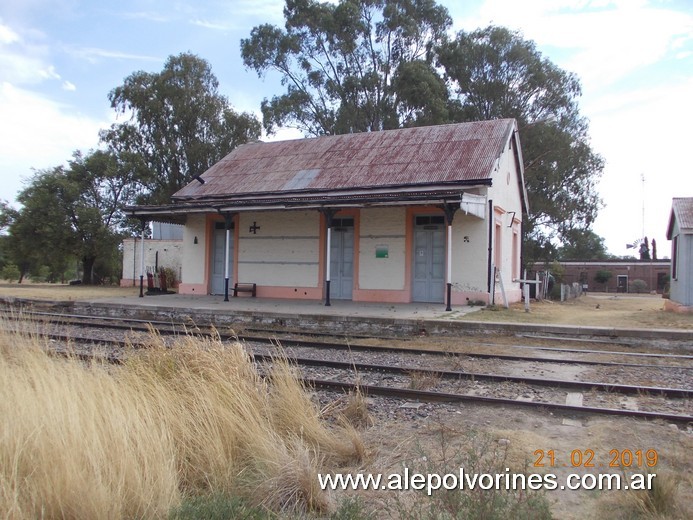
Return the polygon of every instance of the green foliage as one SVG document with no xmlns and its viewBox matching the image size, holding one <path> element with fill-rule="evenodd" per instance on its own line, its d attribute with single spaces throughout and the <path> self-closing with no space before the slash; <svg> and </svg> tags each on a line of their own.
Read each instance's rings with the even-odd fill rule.
<svg viewBox="0 0 693 520">
<path fill-rule="evenodd" d="M 648 292 L 648 285 L 644 280 L 640 279 L 636 279 L 630 282 L 629 292 L 634 293 L 640 294 Z"/>
<path fill-rule="evenodd" d="M 548 520 L 552 518 L 549 507 L 549 502 L 545 495 L 528 489 L 507 490 L 491 487 L 480 492 L 480 489 L 448 490 L 441 488 L 428 495 L 425 490 L 417 492 L 414 497 L 400 492 L 388 507 L 396 518 L 407 520 L 503 520 L 507 519 L 520 520 Z M 464 468 L 464 472 L 471 475 L 476 474 L 505 475 L 509 465 L 507 458 L 507 447 L 499 444 L 489 436 L 478 435 L 473 432 L 460 442 L 454 442 L 441 430 L 441 448 L 434 453 L 424 452 L 419 460 L 424 461 L 422 468 L 416 468 L 417 473 L 442 475 L 459 473 L 459 468 Z M 510 471 L 514 473 L 522 473 L 523 471 Z"/>
<path fill-rule="evenodd" d="M 19 280 L 21 274 L 19 269 L 16 265 L 7 263 L 3 267 L 1 272 L 0 270 L 0 278 L 10 282 Z"/>
<path fill-rule="evenodd" d="M 276 516 L 261 509 L 249 507 L 240 499 L 219 494 L 214 495 L 188 498 L 177 508 L 169 515 L 170 520 L 196 520 L 200 519 L 211 520 L 225 520 L 239 518 L 246 520 L 269 520 L 277 517 Z"/>
<path fill-rule="evenodd" d="M 128 163 L 138 186 L 138 202 L 169 203 L 171 195 L 212 166 L 238 145 L 260 136 L 260 124 L 252 114 L 238 113 L 232 110 L 227 99 L 218 92 L 218 81 L 208 62 L 194 55 L 186 53 L 169 57 L 160 73 L 136 72 L 125 78 L 124 83 L 109 93 L 110 105 L 120 113 L 132 113 L 129 121 L 113 125 L 107 130 L 101 132 L 101 137 L 122 160 Z"/>
<path fill-rule="evenodd" d="M 587 120 L 579 115 L 577 99 L 581 93 L 579 80 L 574 74 L 564 71 L 542 56 L 532 41 L 525 40 L 520 33 L 501 27 L 492 26 L 468 33 L 462 32 L 439 48 L 438 61 L 456 92 L 460 110 L 453 116 L 456 121 L 467 121 L 514 117 L 519 123 L 530 212 L 528 220 L 523 226 L 526 239 L 524 258 L 529 262 L 555 259 L 555 241 L 574 242 L 579 238 L 579 232 L 588 232 L 602 204 L 597 192 L 596 183 L 603 169 L 603 159 L 590 148 Z"/>
<path fill-rule="evenodd" d="M 123 221 L 122 206 L 131 196 L 132 175 L 124 164 L 113 154 L 97 150 L 87 155 L 76 152 L 66 168 L 62 166 L 36 172 L 26 188 L 18 194 L 17 199 L 22 206 L 20 210 L 5 211 L 7 218 L 8 241 L 12 259 L 20 269 L 20 278 L 29 273 L 39 278 L 51 281 L 59 281 L 72 263 L 78 258 L 83 264 L 83 283 L 94 283 L 120 270 L 120 266 L 115 267 L 112 260 L 118 254 L 117 249 L 122 237 L 120 233 Z"/>
<path fill-rule="evenodd" d="M 359 497 L 348 497 L 341 501 L 336 511 L 329 516 L 329 520 L 376 520 L 378 517 L 376 513 L 367 510 L 365 505 Z"/>
<path fill-rule="evenodd" d="M 403 125 L 446 123 L 448 97 L 444 82 L 432 66 L 432 48 L 442 41 L 452 22 L 446 9 L 431 0 L 341 0 L 337 3 L 308 0 L 286 0 L 284 29 L 268 24 L 253 27 L 249 38 L 241 40 L 241 51 L 245 66 L 255 71 L 261 77 L 269 71 L 279 72 L 287 92 L 262 102 L 263 124 L 269 133 L 277 127 L 289 126 L 298 128 L 309 135 L 337 134 L 397 128 Z"/>
<path fill-rule="evenodd" d="M 606 289 L 606 285 L 611 278 L 612 276 L 612 272 L 608 270 L 598 270 L 595 274 L 594 279 L 597 283 L 604 284 L 604 285 Z"/>
<path fill-rule="evenodd" d="M 550 268 L 550 272 L 553 277 L 554 281 L 558 284 L 562 282 L 565 275 L 565 267 L 557 261 L 552 261 Z"/>
<path fill-rule="evenodd" d="M 557 251 L 558 257 L 562 260 L 603 260 L 611 258 L 604 244 L 604 239 L 591 230 L 575 229 L 571 229 L 566 232 L 563 237 L 564 241 L 562 245 Z"/>
</svg>

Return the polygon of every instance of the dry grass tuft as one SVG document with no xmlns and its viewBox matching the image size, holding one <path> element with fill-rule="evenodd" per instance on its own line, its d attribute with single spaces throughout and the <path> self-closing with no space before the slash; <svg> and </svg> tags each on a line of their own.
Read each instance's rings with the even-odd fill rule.
<svg viewBox="0 0 693 520">
<path fill-rule="evenodd" d="M 374 420 L 368 409 L 367 399 L 361 391 L 359 386 L 355 391 L 349 392 L 345 405 L 341 411 L 341 415 L 346 423 L 358 429 L 367 428 L 373 426 Z"/>
<path fill-rule="evenodd" d="M 152 334 L 148 349 L 135 352 L 122 367 L 47 356 L 45 339 L 0 333 L 0 498 L 0 515 L 11 518 L 60 517 L 83 518 L 163 518 L 186 496 L 226 493 L 274 510 L 328 511 L 332 500 L 317 487 L 316 473 L 359 460 L 363 455 L 363 443 L 353 428 L 342 426 L 327 428 L 287 360 L 276 361 L 267 380 L 261 377 L 241 344 L 224 345 L 217 339 L 179 338 L 174 346 L 165 348 L 162 339 Z"/>
<path fill-rule="evenodd" d="M 434 372 L 426 372 L 414 370 L 408 373 L 409 379 L 409 388 L 416 390 L 428 390 L 438 385 L 443 377 L 439 374 Z"/>
</svg>

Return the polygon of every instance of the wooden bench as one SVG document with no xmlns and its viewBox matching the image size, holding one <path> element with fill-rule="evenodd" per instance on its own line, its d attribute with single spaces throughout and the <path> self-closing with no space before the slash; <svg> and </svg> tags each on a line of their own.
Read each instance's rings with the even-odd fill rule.
<svg viewBox="0 0 693 520">
<path fill-rule="evenodd" d="M 234 283 L 233 296 L 237 297 L 239 292 L 246 292 L 251 293 L 252 297 L 256 297 L 256 283 Z"/>
</svg>

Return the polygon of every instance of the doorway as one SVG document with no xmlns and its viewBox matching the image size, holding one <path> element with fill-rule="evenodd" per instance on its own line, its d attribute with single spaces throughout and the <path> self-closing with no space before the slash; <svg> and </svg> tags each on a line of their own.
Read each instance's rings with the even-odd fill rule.
<svg viewBox="0 0 693 520">
<path fill-rule="evenodd" d="M 214 295 L 223 295 L 225 291 L 225 269 L 224 262 L 225 258 L 226 236 L 226 231 L 224 222 L 215 222 L 214 225 L 211 264 L 211 288 L 210 293 Z M 233 230 L 234 226 L 232 224 L 231 233 L 231 238 L 229 252 L 229 267 L 230 279 L 233 275 L 234 244 L 233 235 Z"/>
<path fill-rule="evenodd" d="M 330 296 L 335 299 L 352 300 L 353 284 L 354 258 L 354 218 L 333 218 L 332 223 L 331 245 L 330 250 L 330 277 L 331 281 L 330 286 Z"/>
<path fill-rule="evenodd" d="M 416 302 L 425 302 L 440 303 L 444 302 L 445 286 L 445 218 L 441 216 L 416 216 L 414 230 L 414 246 L 412 300 Z"/>
</svg>

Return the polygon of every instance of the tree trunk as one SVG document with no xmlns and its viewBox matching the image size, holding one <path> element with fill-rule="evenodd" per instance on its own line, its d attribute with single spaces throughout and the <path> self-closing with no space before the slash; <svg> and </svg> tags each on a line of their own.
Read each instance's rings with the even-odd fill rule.
<svg viewBox="0 0 693 520">
<path fill-rule="evenodd" d="M 83 270 L 82 283 L 86 285 L 93 285 L 93 275 L 94 265 L 97 257 L 83 257 Z"/>
</svg>

